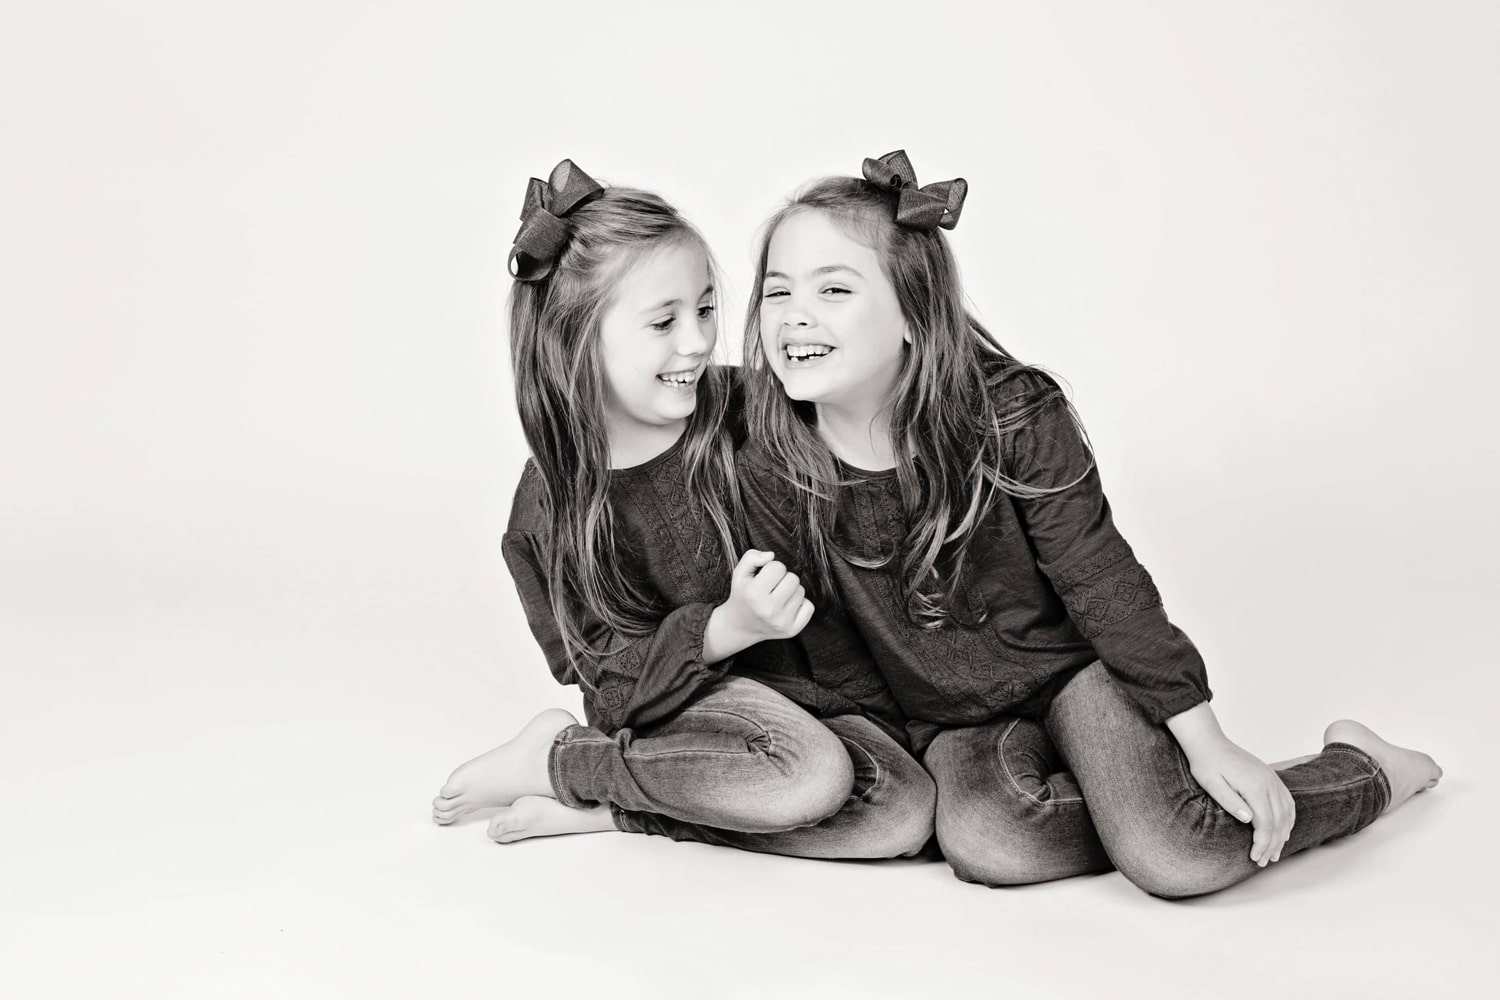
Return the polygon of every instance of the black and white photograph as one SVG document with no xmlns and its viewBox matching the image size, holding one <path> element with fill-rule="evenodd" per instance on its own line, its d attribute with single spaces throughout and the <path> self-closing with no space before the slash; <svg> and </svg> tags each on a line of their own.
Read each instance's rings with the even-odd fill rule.
<svg viewBox="0 0 1500 1000">
<path fill-rule="evenodd" d="M 1500 6 L 1476 0 L 1158 0 L 533 4 L 330 0 L 228 4 L 63 2 L 12 9 L 0 48 L 0 318 L 0 993 L 23 1000 L 82 997 L 1102 998 L 1473 998 L 1493 991 L 1498 675 L 1488 634 L 1500 614 Z"/>
</svg>

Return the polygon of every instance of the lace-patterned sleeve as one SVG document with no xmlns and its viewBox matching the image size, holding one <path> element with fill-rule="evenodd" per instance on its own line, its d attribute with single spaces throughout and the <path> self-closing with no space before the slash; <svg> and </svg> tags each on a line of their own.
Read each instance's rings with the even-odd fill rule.
<svg viewBox="0 0 1500 1000">
<path fill-rule="evenodd" d="M 583 689 L 585 706 L 590 724 L 611 733 L 628 726 L 639 726 L 665 718 L 685 706 L 706 685 L 720 678 L 725 665 L 706 663 L 703 658 L 704 631 L 714 605 L 706 602 L 685 604 L 667 615 L 653 633 L 616 644 L 616 650 L 607 656 L 569 661 L 551 607 L 546 579 L 532 532 L 511 530 L 503 535 L 502 551 L 516 585 L 529 627 L 558 683 L 577 684 Z M 603 647 L 607 638 L 602 625 L 588 630 L 590 642 Z"/>
<path fill-rule="evenodd" d="M 1211 698 L 1204 662 L 1191 640 L 1168 620 L 1160 594 L 1151 578 L 1115 526 L 1097 469 L 1093 467 L 1087 447 L 1064 402 L 1056 399 L 1039 410 L 1030 424 L 1012 435 L 1009 474 L 1026 484 L 1063 490 L 1033 499 L 1018 499 L 1017 507 L 1041 568 L 1062 599 L 1073 622 L 1121 685 L 1158 723 Z"/>
</svg>

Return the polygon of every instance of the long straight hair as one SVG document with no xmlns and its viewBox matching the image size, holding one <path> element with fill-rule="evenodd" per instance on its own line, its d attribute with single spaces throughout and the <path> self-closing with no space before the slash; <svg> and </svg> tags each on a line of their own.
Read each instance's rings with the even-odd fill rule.
<svg viewBox="0 0 1500 1000">
<path fill-rule="evenodd" d="M 890 192 L 858 178 L 832 177 L 813 182 L 770 218 L 764 227 L 746 323 L 744 363 L 749 431 L 793 489 L 795 540 L 813 576 L 813 589 L 825 603 L 839 600 L 831 577 L 834 555 L 860 566 L 893 566 L 910 622 L 935 628 L 950 616 L 972 539 L 982 519 L 1002 496 L 1035 497 L 1066 488 L 1089 471 L 1060 487 L 1042 487 L 1019 481 L 1005 472 L 1004 443 L 1047 405 L 1062 405 L 1082 436 L 1083 429 L 1057 382 L 1041 369 L 1017 361 L 967 309 L 955 259 L 942 232 L 915 231 L 895 225 Z M 912 334 L 889 403 L 890 440 L 905 517 L 904 535 L 894 551 L 871 556 L 847 551 L 835 541 L 836 492 L 848 479 L 816 432 L 816 406 L 787 398 L 765 355 L 760 336 L 762 293 L 771 241 L 779 225 L 795 212 L 821 211 L 851 238 L 875 250 Z"/>
<path fill-rule="evenodd" d="M 615 515 L 609 497 L 611 454 L 605 420 L 606 381 L 599 349 L 600 322 L 635 267 L 651 253 L 683 245 L 700 247 L 713 270 L 713 260 L 701 235 L 660 196 L 631 188 L 610 187 L 598 198 L 574 210 L 568 218 L 572 234 L 551 273 L 541 281 L 513 283 L 509 304 L 511 359 L 521 425 L 543 485 L 547 530 L 543 543 L 551 607 L 569 659 L 607 655 L 621 640 L 650 632 L 669 611 L 646 581 L 634 577 L 617 543 Z M 739 506 L 733 486 L 733 446 L 723 428 L 730 388 L 724 371 L 709 365 L 696 388 L 697 402 L 684 434 L 682 461 L 689 504 L 705 513 L 712 532 L 697 544 L 718 547 L 733 566 Z"/>
</svg>

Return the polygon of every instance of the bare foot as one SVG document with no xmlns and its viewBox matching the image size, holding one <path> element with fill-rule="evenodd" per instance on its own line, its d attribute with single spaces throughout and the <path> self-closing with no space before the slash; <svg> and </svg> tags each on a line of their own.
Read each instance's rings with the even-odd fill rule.
<svg viewBox="0 0 1500 1000">
<path fill-rule="evenodd" d="M 502 808 L 490 822 L 487 833 L 490 838 L 500 843 L 510 843 L 534 837 L 612 831 L 616 829 L 608 805 L 578 809 L 568 807 L 550 797 L 528 795 L 518 798 L 509 808 Z"/>
<path fill-rule="evenodd" d="M 548 775 L 548 756 L 555 737 L 566 727 L 577 724 L 575 717 L 562 709 L 548 709 L 535 717 L 511 740 L 464 764 L 454 771 L 433 802 L 433 819 L 437 824 L 446 825 L 463 816 L 478 809 L 507 806 L 522 796 L 535 795 L 550 796 L 554 794 Z"/>
<path fill-rule="evenodd" d="M 1324 743 L 1338 742 L 1350 744 L 1368 753 L 1383 768 L 1391 787 L 1391 797 L 1386 809 L 1391 810 L 1419 792 L 1436 786 L 1443 774 L 1442 770 L 1430 756 L 1424 753 L 1390 744 L 1362 724 L 1351 720 L 1340 720 L 1328 725 L 1324 735 Z"/>
</svg>

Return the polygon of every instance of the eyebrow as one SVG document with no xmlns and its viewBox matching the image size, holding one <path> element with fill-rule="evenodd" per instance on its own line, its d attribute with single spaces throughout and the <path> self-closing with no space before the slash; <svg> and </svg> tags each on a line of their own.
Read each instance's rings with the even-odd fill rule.
<svg viewBox="0 0 1500 1000">
<path fill-rule="evenodd" d="M 810 273 L 815 276 L 836 272 L 847 272 L 857 277 L 864 277 L 859 271 L 847 265 L 839 264 L 821 266 Z M 780 272 L 768 271 L 765 275 L 766 279 L 775 278 L 788 280 L 786 275 Z"/>
<path fill-rule="evenodd" d="M 640 311 L 643 315 L 656 312 L 668 308 L 676 308 L 682 304 L 682 299 L 674 298 L 653 305 Z M 710 283 L 699 296 L 699 300 L 712 295 L 714 288 Z"/>
</svg>

